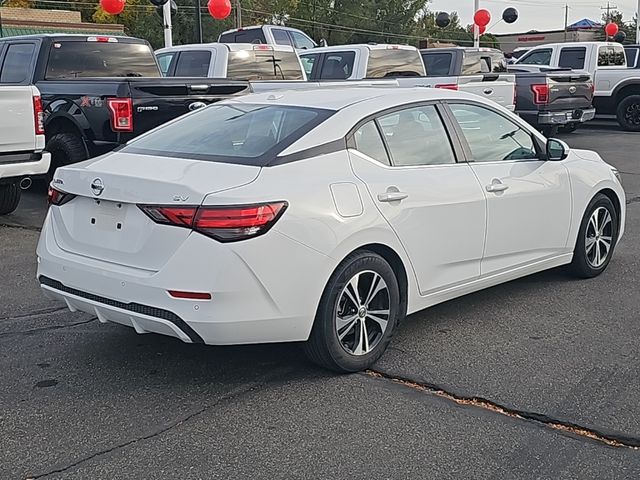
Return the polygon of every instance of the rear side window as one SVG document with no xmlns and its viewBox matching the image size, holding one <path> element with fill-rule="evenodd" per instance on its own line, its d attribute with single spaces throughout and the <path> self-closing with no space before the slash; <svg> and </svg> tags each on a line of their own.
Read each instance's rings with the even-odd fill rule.
<svg viewBox="0 0 640 480">
<path fill-rule="evenodd" d="M 169 70 L 172 61 L 176 53 L 164 53 L 157 55 L 157 59 L 160 67 L 161 73 L 166 76 Z"/>
<path fill-rule="evenodd" d="M 262 44 L 266 43 L 266 39 L 262 30 L 263 29 L 249 29 L 251 30 L 246 30 L 231 32 L 220 36 L 219 42 L 224 43 L 247 43 Z"/>
<path fill-rule="evenodd" d="M 551 60 L 552 50 L 550 49 L 539 49 L 528 53 L 521 58 L 518 63 L 524 64 L 541 65 L 550 65 Z"/>
<path fill-rule="evenodd" d="M 502 52 L 489 52 L 484 51 L 480 52 L 465 52 L 462 70 L 462 75 L 472 75 L 492 73 L 503 73 L 507 71 L 506 61 Z"/>
<path fill-rule="evenodd" d="M 291 45 L 291 39 L 288 34 L 287 31 L 279 29 L 272 29 L 272 33 L 276 44 L 281 45 Z"/>
<path fill-rule="evenodd" d="M 624 66 L 626 62 L 626 56 L 625 58 L 624 48 L 621 46 L 600 46 L 598 53 L 598 67 L 615 66 Z"/>
<path fill-rule="evenodd" d="M 352 75 L 355 58 L 355 52 L 351 51 L 346 51 L 344 52 L 337 52 L 327 53 L 325 57 L 320 75 L 320 79 L 326 79 L 343 80 L 347 79 Z"/>
<path fill-rule="evenodd" d="M 237 103 L 229 103 L 210 106 L 164 126 L 129 143 L 122 151 L 128 153 L 146 154 L 187 159 L 261 166 L 268 164 L 281 151 L 332 115 L 333 111 L 321 109 L 275 105 L 257 105 Z"/>
<path fill-rule="evenodd" d="M 321 54 L 315 54 L 309 55 L 300 56 L 300 59 L 308 79 L 312 79 L 312 74 L 313 68 L 320 55 Z"/>
<path fill-rule="evenodd" d="M 179 77 L 208 77 L 209 67 L 211 59 L 211 52 L 205 51 L 184 51 L 179 54 L 174 76 Z"/>
<path fill-rule="evenodd" d="M 362 126 L 353 134 L 353 138 L 356 148 L 356 150 L 381 163 L 387 165 L 391 164 L 390 163 L 386 150 L 378 129 L 374 122 L 370 121 Z"/>
<path fill-rule="evenodd" d="M 78 41 L 53 42 L 49 55 L 45 77 L 51 79 L 90 77 L 107 77 L 111 76 L 126 77 L 157 77 L 161 76 L 155 57 L 150 47 L 146 44 Z"/>
<path fill-rule="evenodd" d="M 31 43 L 13 44 L 9 45 L 5 57 L 0 75 L 0 83 L 24 83 L 29 77 L 31 64 L 35 48 L 35 45 Z"/>
<path fill-rule="evenodd" d="M 428 54 L 423 54 L 422 57 L 426 68 L 427 76 L 445 76 L 449 75 L 451 65 L 453 56 L 451 53 L 432 53 Z"/>
<path fill-rule="evenodd" d="M 299 32 L 291 31 L 291 35 L 294 41 L 295 48 L 300 49 L 313 49 L 316 45 L 310 38 L 303 34 Z"/>
<path fill-rule="evenodd" d="M 416 50 L 390 48 L 386 49 L 372 49 L 369 54 L 369 58 L 366 78 L 372 78 L 398 77 L 407 76 L 425 76 L 425 70 L 420 53 Z"/>
<path fill-rule="evenodd" d="M 628 67 L 632 67 L 633 68 L 637 66 L 637 62 L 638 56 L 640 49 L 637 49 L 629 48 L 625 50 L 627 65 Z"/>
<path fill-rule="evenodd" d="M 586 48 L 582 47 L 577 47 L 575 48 L 562 48 L 560 52 L 559 63 L 559 67 L 565 68 L 578 69 L 584 69 L 585 66 Z"/>
<path fill-rule="evenodd" d="M 237 80 L 298 80 L 303 79 L 302 69 L 297 55 L 294 51 L 289 52 L 285 51 L 275 51 L 270 49 L 268 50 L 249 50 L 233 51 L 229 52 L 227 72 L 227 78 Z"/>
</svg>

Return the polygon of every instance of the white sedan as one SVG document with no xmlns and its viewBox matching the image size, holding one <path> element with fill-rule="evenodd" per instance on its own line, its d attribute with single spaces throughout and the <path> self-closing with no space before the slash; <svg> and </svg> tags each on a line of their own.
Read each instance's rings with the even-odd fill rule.
<svg viewBox="0 0 640 480">
<path fill-rule="evenodd" d="M 256 94 L 222 102 L 190 114 L 143 135 L 120 150 L 95 159 L 58 169 L 49 190 L 50 206 L 38 247 L 38 280 L 48 296 L 64 300 L 70 309 L 95 314 L 101 322 L 114 322 L 132 327 L 139 333 L 156 332 L 189 342 L 215 345 L 302 341 L 311 360 L 338 372 L 366 369 L 382 355 L 402 317 L 438 303 L 536 272 L 566 264 L 580 277 L 595 277 L 606 268 L 624 231 L 625 196 L 616 171 L 592 151 L 572 150 L 559 140 L 547 140 L 515 115 L 493 103 L 471 95 L 439 89 L 342 88 Z"/>
</svg>

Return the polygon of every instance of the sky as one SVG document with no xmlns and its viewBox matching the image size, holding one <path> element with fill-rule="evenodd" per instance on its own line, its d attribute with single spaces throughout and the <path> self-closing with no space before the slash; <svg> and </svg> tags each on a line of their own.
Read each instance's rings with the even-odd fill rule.
<svg viewBox="0 0 640 480">
<path fill-rule="evenodd" d="M 564 6 L 566 3 L 569 7 L 568 21 L 569 25 L 584 18 L 588 18 L 595 21 L 600 21 L 603 10 L 599 7 L 606 7 L 607 2 L 600 0 L 516 0 L 512 1 L 502 0 L 480 0 L 480 8 L 484 8 L 490 11 L 492 19 L 487 32 L 494 33 L 504 33 L 525 32 L 531 30 L 552 30 L 564 28 Z M 457 11 L 461 18 L 462 25 L 472 24 L 474 0 L 432 0 L 428 9 L 435 11 Z M 639 0 L 611 0 L 610 4 L 623 13 L 625 21 L 631 21 L 636 12 Z M 508 7 L 515 7 L 519 13 L 519 19 L 514 23 L 509 25 L 501 21 L 502 11 Z"/>
</svg>

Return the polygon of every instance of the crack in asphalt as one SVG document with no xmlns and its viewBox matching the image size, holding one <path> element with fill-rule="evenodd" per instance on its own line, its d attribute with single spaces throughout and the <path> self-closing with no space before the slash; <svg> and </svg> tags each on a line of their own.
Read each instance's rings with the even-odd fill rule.
<svg viewBox="0 0 640 480">
<path fill-rule="evenodd" d="M 78 326 L 90 323 L 98 319 L 94 316 L 93 318 L 83 321 L 61 325 L 56 325 L 25 330 L 13 332 L 8 332 L 0 333 L 0 338 L 1 338 L 19 335 L 29 335 L 40 332 L 60 329 Z"/>
<path fill-rule="evenodd" d="M 0 227 L 11 228 L 26 230 L 32 231 L 41 232 L 41 227 L 30 226 L 26 225 L 16 224 L 0 223 Z"/>
<path fill-rule="evenodd" d="M 414 381 L 410 379 L 373 370 L 367 370 L 364 374 L 371 377 L 393 382 L 422 392 L 440 397 L 458 404 L 490 411 L 502 415 L 526 421 L 534 422 L 550 429 L 563 432 L 590 439 L 611 447 L 626 448 L 634 450 L 640 450 L 640 438 L 617 434 L 605 433 L 570 422 L 550 417 L 544 414 L 511 408 L 478 396 L 465 396 L 452 393 L 435 384 Z"/>
<path fill-rule="evenodd" d="M 31 318 L 54 313 L 58 313 L 69 309 L 65 306 L 66 307 L 54 307 L 38 310 L 28 313 L 19 315 L 0 317 L 0 321 L 17 320 Z"/>
<path fill-rule="evenodd" d="M 255 389 L 263 385 L 271 379 L 279 377 L 285 373 L 281 372 L 271 372 L 262 376 L 257 380 L 240 386 L 221 396 L 214 402 L 179 418 L 154 431 L 147 434 L 134 438 L 79 459 L 69 464 L 46 472 L 33 475 L 26 475 L 25 480 L 35 480 L 46 477 L 51 475 L 65 472 L 86 462 L 98 457 L 132 445 L 138 442 L 156 437 L 176 428 L 226 401 L 234 399 Z"/>
</svg>

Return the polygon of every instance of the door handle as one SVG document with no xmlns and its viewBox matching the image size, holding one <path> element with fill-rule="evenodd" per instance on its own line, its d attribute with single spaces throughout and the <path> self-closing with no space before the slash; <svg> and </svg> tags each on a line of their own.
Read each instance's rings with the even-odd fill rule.
<svg viewBox="0 0 640 480">
<path fill-rule="evenodd" d="M 389 202 L 400 201 L 407 198 L 409 194 L 402 192 L 385 192 L 387 193 L 379 194 L 377 195 L 378 201 L 383 202 Z"/>
<path fill-rule="evenodd" d="M 486 186 L 486 191 L 489 192 L 495 193 L 502 192 L 508 189 L 509 187 L 508 185 L 501 183 L 493 183 L 491 184 Z"/>
</svg>

